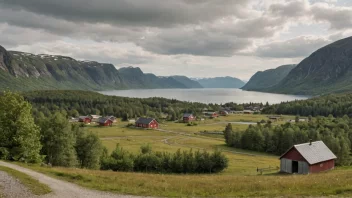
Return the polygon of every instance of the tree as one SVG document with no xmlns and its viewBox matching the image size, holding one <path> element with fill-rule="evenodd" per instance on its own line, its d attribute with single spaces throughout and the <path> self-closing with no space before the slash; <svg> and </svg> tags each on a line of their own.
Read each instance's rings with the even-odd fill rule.
<svg viewBox="0 0 352 198">
<path fill-rule="evenodd" d="M 228 146 L 232 146 L 233 145 L 232 138 L 233 128 L 232 130 L 232 125 L 230 122 L 226 127 L 224 132 L 224 136 L 226 143 Z"/>
<path fill-rule="evenodd" d="M 64 166 L 68 167 L 75 166 L 77 162 L 75 147 L 76 141 L 75 133 L 73 132 L 69 123 L 65 116 L 58 112 L 52 116 L 45 120 L 42 124 L 42 139 L 43 147 L 42 152 L 46 157 L 47 162 L 55 166 Z"/>
<path fill-rule="evenodd" d="M 27 162 L 40 162 L 41 160 L 40 149 L 41 151 L 42 146 L 40 142 L 40 129 L 34 122 L 34 120 L 31 114 L 31 110 L 32 106 L 27 102 L 25 101 L 23 97 L 16 93 L 6 92 L 0 97 L 0 147 L 1 149 L 0 154 L 0 158 L 4 159 Z"/>
<path fill-rule="evenodd" d="M 103 153 L 103 147 L 101 142 L 98 136 L 92 133 L 86 134 L 78 128 L 77 135 L 76 146 L 75 146 L 77 154 L 79 165 L 82 168 L 94 169 L 98 169 L 100 166 L 100 159 Z"/>
</svg>

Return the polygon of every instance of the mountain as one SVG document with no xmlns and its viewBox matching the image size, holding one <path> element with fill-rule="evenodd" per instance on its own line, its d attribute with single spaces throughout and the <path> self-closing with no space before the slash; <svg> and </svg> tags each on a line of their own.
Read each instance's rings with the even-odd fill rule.
<svg viewBox="0 0 352 198">
<path fill-rule="evenodd" d="M 238 78 L 228 77 L 216 77 L 214 78 L 207 78 L 197 79 L 197 80 L 200 84 L 202 86 L 205 88 L 238 88 L 242 87 L 245 83 L 239 79 Z"/>
<path fill-rule="evenodd" d="M 349 37 L 330 44 L 316 51 L 294 68 L 280 83 L 273 87 L 265 90 L 265 91 L 289 94 L 296 94 L 315 95 L 331 93 L 352 92 L 352 37 Z"/>
<path fill-rule="evenodd" d="M 172 78 L 179 82 L 187 87 L 192 88 L 203 88 L 203 86 L 198 82 L 194 80 L 192 80 L 185 76 L 171 76 L 171 78 Z"/>
<path fill-rule="evenodd" d="M 265 88 L 268 88 L 273 86 L 277 84 L 288 75 L 288 73 L 297 65 L 284 65 L 273 69 L 266 70 L 264 71 L 260 71 L 254 74 L 251 78 L 242 89 L 244 90 L 253 91 L 259 91 Z"/>
<path fill-rule="evenodd" d="M 192 86 L 188 86 L 191 82 L 189 78 L 186 84 L 172 77 L 158 77 L 152 74 L 145 74 L 138 68 L 127 67 L 117 70 L 114 65 L 105 63 L 100 63 L 93 61 L 79 61 L 69 57 L 49 55 L 44 54 L 36 55 L 24 52 L 8 51 L 4 48 L 0 46 L 0 90 L 9 89 L 23 91 L 32 90 L 55 89 L 99 90 L 120 89 L 167 88 L 193 88 Z M 186 82 L 186 77 L 184 77 Z"/>
</svg>

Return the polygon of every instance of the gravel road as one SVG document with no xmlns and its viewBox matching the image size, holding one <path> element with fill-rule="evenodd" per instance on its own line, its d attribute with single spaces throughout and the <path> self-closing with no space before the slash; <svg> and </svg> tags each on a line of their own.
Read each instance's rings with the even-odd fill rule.
<svg viewBox="0 0 352 198">
<path fill-rule="evenodd" d="M 45 175 L 23 167 L 6 162 L 0 161 L 0 165 L 11 168 L 26 174 L 37 180 L 42 183 L 46 184 L 51 188 L 53 192 L 49 194 L 39 197 L 42 198 L 143 198 L 139 196 L 120 195 L 109 193 L 92 190 L 86 189 L 74 184 L 53 178 Z M 6 197 L 13 198 L 17 198 L 37 197 L 32 195 L 26 188 L 15 179 L 6 174 L 7 173 L 0 172 L 0 185 Z"/>
</svg>

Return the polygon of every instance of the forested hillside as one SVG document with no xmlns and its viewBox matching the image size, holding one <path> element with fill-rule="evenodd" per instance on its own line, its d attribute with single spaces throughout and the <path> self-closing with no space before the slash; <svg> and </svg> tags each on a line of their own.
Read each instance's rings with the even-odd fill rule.
<svg viewBox="0 0 352 198">
<path fill-rule="evenodd" d="M 64 89 L 77 90 L 100 90 L 123 89 L 148 88 L 193 88 L 193 85 L 189 86 L 191 80 L 186 77 L 180 80 L 170 77 L 158 77 L 152 74 L 145 74 L 138 68 L 127 67 L 117 70 L 113 64 L 100 63 L 92 61 L 79 61 L 69 57 L 49 55 L 44 54 L 36 55 L 22 52 L 8 51 L 0 46 L 0 90 L 8 89 L 21 91 L 36 90 Z"/>
<path fill-rule="evenodd" d="M 277 68 L 258 72 L 254 75 L 251 78 L 246 84 L 246 85 L 242 87 L 243 90 L 254 91 L 260 91 L 263 89 L 271 87 L 277 84 L 288 75 L 288 73 L 297 65 L 284 65 Z"/>
<path fill-rule="evenodd" d="M 145 99 L 129 98 L 113 96 L 108 96 L 93 92 L 85 91 L 68 91 L 58 90 L 56 91 L 36 91 L 24 93 L 25 99 L 29 101 L 33 106 L 34 113 L 44 112 L 44 114 L 49 114 L 53 111 L 63 111 L 67 112 L 69 116 L 77 117 L 79 115 L 97 114 L 102 115 L 113 115 L 120 118 L 125 117 L 133 118 L 141 116 L 145 116 L 158 118 L 166 116 L 170 119 L 175 119 L 180 117 L 185 112 L 195 113 L 196 115 L 201 113 L 203 108 L 218 110 L 219 105 L 210 105 L 198 103 L 183 102 L 171 99 L 157 98 L 149 98 Z"/>
<path fill-rule="evenodd" d="M 278 104 L 267 106 L 263 109 L 262 113 L 267 114 L 283 114 L 287 115 L 316 116 L 329 116 L 330 114 L 336 117 L 341 117 L 345 115 L 352 117 L 352 94 L 333 94 L 313 98 L 312 99 L 296 101 L 289 102 L 285 102 Z"/>
<path fill-rule="evenodd" d="M 352 91 L 352 79 L 351 75 L 352 71 L 352 36 L 338 41 L 324 47 L 311 54 L 311 55 L 300 63 L 277 85 L 271 88 L 263 90 L 264 91 L 289 94 L 296 94 L 315 95 L 333 93 L 343 93 Z"/>
<path fill-rule="evenodd" d="M 237 78 L 231 77 L 217 77 L 215 78 L 206 78 L 198 79 L 197 81 L 205 88 L 238 88 L 242 87 L 245 83 L 241 80 Z"/>
</svg>

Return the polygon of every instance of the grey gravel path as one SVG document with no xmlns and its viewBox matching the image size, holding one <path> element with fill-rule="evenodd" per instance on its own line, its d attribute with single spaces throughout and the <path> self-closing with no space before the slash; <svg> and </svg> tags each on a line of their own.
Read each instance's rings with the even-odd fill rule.
<svg viewBox="0 0 352 198">
<path fill-rule="evenodd" d="M 0 165 L 11 168 L 26 174 L 37 180 L 42 183 L 46 184 L 51 188 L 53 192 L 49 194 L 39 197 L 44 198 L 143 198 L 139 196 L 120 195 L 109 193 L 92 190 L 86 189 L 74 184 L 53 178 L 45 175 L 23 167 L 6 162 L 0 161 Z M 6 196 L 4 197 L 17 198 L 17 197 L 22 198 L 33 197 L 25 187 L 17 181 L 6 174 L 0 174 L 0 186 L 3 186 L 3 191 Z"/>
<path fill-rule="evenodd" d="M 16 179 L 11 176 L 5 172 L 0 171 L 0 185 L 2 192 L 3 196 L 10 198 L 29 198 L 34 197 L 29 190 Z"/>
</svg>

